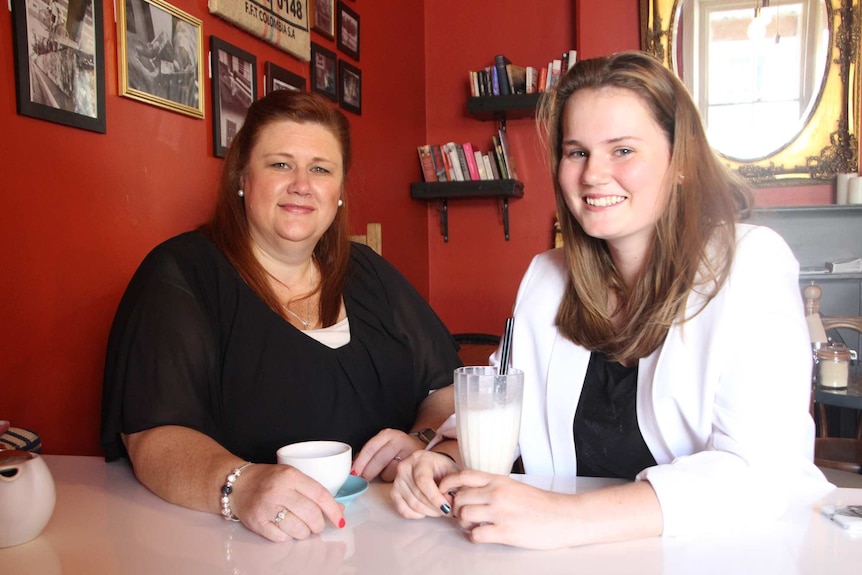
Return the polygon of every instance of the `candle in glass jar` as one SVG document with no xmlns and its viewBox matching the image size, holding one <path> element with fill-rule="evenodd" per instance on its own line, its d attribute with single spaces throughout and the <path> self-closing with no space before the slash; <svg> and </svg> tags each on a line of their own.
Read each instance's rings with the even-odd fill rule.
<svg viewBox="0 0 862 575">
<path fill-rule="evenodd" d="M 850 352 L 843 344 L 834 344 L 820 348 L 817 352 L 818 366 L 818 384 L 822 387 L 835 389 L 846 388 L 848 384 Z"/>
</svg>

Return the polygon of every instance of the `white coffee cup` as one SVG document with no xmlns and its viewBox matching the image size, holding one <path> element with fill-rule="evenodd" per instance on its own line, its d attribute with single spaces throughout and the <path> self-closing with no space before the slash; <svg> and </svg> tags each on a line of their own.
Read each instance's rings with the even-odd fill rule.
<svg viewBox="0 0 862 575">
<path fill-rule="evenodd" d="M 296 443 L 283 446 L 277 450 L 277 460 L 279 464 L 287 464 L 297 469 L 323 485 L 334 496 L 347 479 L 350 472 L 352 461 L 352 450 L 349 444 L 336 441 L 315 440 Z"/>
</svg>

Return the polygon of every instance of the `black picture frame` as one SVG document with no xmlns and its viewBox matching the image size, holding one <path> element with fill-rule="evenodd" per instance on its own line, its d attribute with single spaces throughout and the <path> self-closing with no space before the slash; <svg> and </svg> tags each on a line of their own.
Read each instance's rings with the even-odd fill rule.
<svg viewBox="0 0 862 575">
<path fill-rule="evenodd" d="M 37 0 L 11 0 L 12 11 L 15 63 L 17 114 L 99 133 L 106 133 L 105 74 L 103 11 L 103 0 L 94 0 L 70 16 L 68 6 Z"/>
<path fill-rule="evenodd" d="M 256 56 L 229 43 L 215 36 L 210 36 L 210 52 L 212 76 L 212 107 L 214 156 L 225 157 L 230 143 L 243 124 L 248 107 L 257 99 L 257 69 Z"/>
<path fill-rule="evenodd" d="M 339 1 L 337 13 L 338 17 L 337 20 L 338 34 L 337 45 L 338 49 L 358 62 L 360 59 L 360 18 L 358 13 L 344 4 L 344 2 Z"/>
<path fill-rule="evenodd" d="M 311 46 L 310 79 L 311 77 L 311 90 L 322 94 L 334 102 L 336 102 L 338 97 L 337 73 L 337 58 L 335 53 L 312 41 Z"/>
<path fill-rule="evenodd" d="M 306 84 L 306 79 L 299 75 L 289 71 L 279 66 L 272 62 L 266 62 L 265 67 L 265 95 L 273 91 L 280 89 L 285 89 L 297 91 L 301 91 L 305 90 Z"/>
<path fill-rule="evenodd" d="M 309 5 L 312 9 L 311 12 L 312 20 L 311 29 L 325 37 L 331 40 L 335 39 L 335 4 L 334 0 L 309 0 Z"/>
<path fill-rule="evenodd" d="M 361 116 L 362 90 L 362 74 L 360 69 L 345 61 L 340 59 L 338 65 L 339 106 L 344 109 Z"/>
</svg>

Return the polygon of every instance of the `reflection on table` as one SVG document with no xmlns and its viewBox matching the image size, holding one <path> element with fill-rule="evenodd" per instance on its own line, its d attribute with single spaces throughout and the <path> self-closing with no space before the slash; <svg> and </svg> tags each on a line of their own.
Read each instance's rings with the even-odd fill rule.
<svg viewBox="0 0 862 575">
<path fill-rule="evenodd" d="M 186 509 L 164 502 L 137 482 L 127 462 L 106 463 L 97 457 L 45 456 L 57 486 L 57 506 L 45 531 L 31 543 L 0 550 L 0 573 L 77 574 L 271 574 L 400 574 L 451 575 L 457 573 L 483 574 L 638 573 L 643 575 L 709 573 L 859 574 L 862 563 L 862 538 L 855 538 L 808 506 L 778 521 L 759 521 L 756 508 L 732 532 L 673 539 L 658 538 L 553 551 L 529 551 L 504 546 L 471 544 L 450 517 L 409 521 L 398 516 L 389 501 L 389 485 L 376 482 L 346 509 L 347 526 L 341 530 L 331 528 L 307 540 L 275 544 L 217 516 Z M 586 491 L 615 482 L 588 478 L 548 478 L 520 476 L 526 483 L 563 492 Z M 826 499 L 835 505 L 862 504 L 862 489 L 836 489 Z"/>
<path fill-rule="evenodd" d="M 826 405 L 862 410 L 862 366 L 858 365 L 852 365 L 849 369 L 848 386 L 843 389 L 835 389 L 825 388 L 818 385 L 814 385 L 814 401 Z"/>
</svg>

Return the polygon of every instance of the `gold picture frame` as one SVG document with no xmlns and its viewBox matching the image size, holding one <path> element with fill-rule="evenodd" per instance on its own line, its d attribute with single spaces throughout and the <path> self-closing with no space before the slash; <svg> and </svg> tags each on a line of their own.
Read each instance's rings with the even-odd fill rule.
<svg viewBox="0 0 862 575">
<path fill-rule="evenodd" d="M 196 118 L 204 118 L 204 93 L 202 21 L 180 10 L 161 0 L 117 0 L 119 91 L 120 95 Z"/>
</svg>

